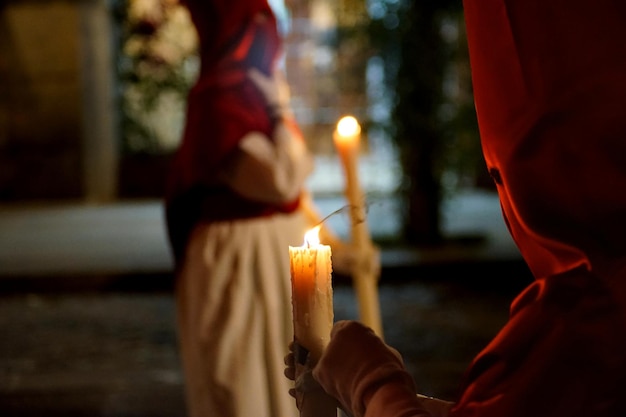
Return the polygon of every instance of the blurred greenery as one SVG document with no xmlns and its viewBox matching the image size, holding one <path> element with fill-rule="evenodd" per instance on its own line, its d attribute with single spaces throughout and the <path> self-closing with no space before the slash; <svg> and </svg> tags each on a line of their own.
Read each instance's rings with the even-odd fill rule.
<svg viewBox="0 0 626 417">
<path fill-rule="evenodd" d="M 197 69 L 197 58 L 194 47 L 195 41 L 195 32 L 186 15 L 180 13 L 185 8 L 176 3 L 155 1 L 153 8 L 140 10 L 132 5 L 141 3 L 133 0 L 116 0 L 113 8 L 115 24 L 117 31 L 117 47 L 116 68 L 119 86 L 118 97 L 120 107 L 121 155 L 136 154 L 165 154 L 175 149 L 179 141 L 184 119 L 184 111 L 187 94 L 193 83 Z"/>
<path fill-rule="evenodd" d="M 369 56 L 379 56 L 384 64 L 385 85 L 393 97 L 391 115 L 388 120 L 373 122 L 386 131 L 397 147 L 403 171 L 400 190 L 405 204 L 404 210 L 405 238 L 409 243 L 430 245 L 442 242 L 440 226 L 440 207 L 442 199 L 460 188 L 474 183 L 482 162 L 482 157 L 472 93 L 461 0 L 370 0 L 366 2 L 370 18 L 362 25 L 339 29 L 338 44 L 360 42 L 366 45 Z"/>
<path fill-rule="evenodd" d="M 474 106 L 461 0 L 341 0 L 333 4 L 339 23 L 332 35 L 324 38 L 323 43 L 336 51 L 336 90 L 332 90 L 333 106 L 355 108 L 365 132 L 377 129 L 390 138 L 399 155 L 402 172 L 399 191 L 403 202 L 403 239 L 412 244 L 429 245 L 442 243 L 440 220 L 442 200 L 464 187 L 475 185 L 485 170 L 480 144 Z M 184 100 L 194 78 L 194 55 L 179 45 L 173 44 L 180 50 L 174 61 L 159 53 L 164 49 L 153 43 L 167 27 L 167 13 L 157 16 L 130 15 L 135 0 L 115 0 L 115 17 L 119 31 L 117 68 L 120 85 L 119 97 L 121 110 L 122 154 L 164 154 L 176 146 L 183 120 Z M 371 118 L 364 112 L 373 103 L 367 103 L 367 66 L 371 59 L 376 59 L 384 68 L 385 101 L 389 98 L 387 117 Z"/>
</svg>

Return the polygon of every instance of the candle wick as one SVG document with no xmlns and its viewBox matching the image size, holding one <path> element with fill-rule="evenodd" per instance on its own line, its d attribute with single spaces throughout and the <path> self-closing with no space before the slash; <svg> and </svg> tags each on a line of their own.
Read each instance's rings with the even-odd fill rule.
<svg viewBox="0 0 626 417">
<path fill-rule="evenodd" d="M 347 209 L 350 208 L 350 205 L 346 205 L 332 212 L 322 219 L 316 226 L 320 226 L 324 223 L 329 219 L 334 216 L 343 212 Z"/>
<path fill-rule="evenodd" d="M 314 226 L 321 226 L 328 220 L 332 217 L 339 214 L 343 213 L 349 210 L 353 210 L 358 208 L 358 206 L 352 205 L 346 205 L 332 212 L 326 216 L 319 222 Z M 365 200 L 363 205 L 365 218 L 369 210 L 369 206 L 373 203 L 370 201 Z M 355 224 L 363 223 L 367 219 L 363 218 L 356 219 Z"/>
</svg>

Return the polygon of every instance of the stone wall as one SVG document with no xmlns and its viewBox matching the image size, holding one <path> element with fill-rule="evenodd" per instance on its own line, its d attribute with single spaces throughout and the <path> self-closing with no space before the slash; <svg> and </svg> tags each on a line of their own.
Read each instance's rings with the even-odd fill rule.
<svg viewBox="0 0 626 417">
<path fill-rule="evenodd" d="M 107 81 L 90 66 L 93 56 L 84 53 L 93 46 L 93 38 L 87 30 L 88 18 L 103 12 L 93 9 L 100 1 L 16 1 L 0 2 L 0 201 L 83 199 L 95 194 L 105 197 L 110 191 L 94 182 L 89 183 L 89 160 L 99 160 L 91 153 L 96 152 L 105 160 L 110 159 L 112 142 L 103 148 L 97 143 L 111 142 L 111 122 L 104 126 L 98 120 L 110 120 L 110 110 L 96 106 L 103 100 L 102 92 L 85 87 L 87 82 L 98 82 L 107 86 Z M 109 168 L 99 170 L 101 175 L 110 177 Z M 91 119 L 90 127 L 85 125 Z M 103 129 L 107 137 L 102 137 Z"/>
<path fill-rule="evenodd" d="M 0 46 L 1 66 L 0 85 L 3 93 L 0 98 L 0 199 L 5 200 L 41 198 L 78 197 L 82 194 L 80 170 L 81 134 L 80 78 L 78 57 L 77 28 L 77 12 L 71 3 L 52 2 L 48 3 L 17 3 L 6 5 L 2 11 L 0 23 Z"/>
</svg>

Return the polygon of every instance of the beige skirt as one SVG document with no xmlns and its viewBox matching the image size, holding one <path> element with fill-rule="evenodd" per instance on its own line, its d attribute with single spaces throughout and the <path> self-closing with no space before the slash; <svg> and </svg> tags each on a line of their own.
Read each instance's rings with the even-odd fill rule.
<svg viewBox="0 0 626 417">
<path fill-rule="evenodd" d="M 284 359 L 293 336 L 289 258 L 288 246 L 301 246 L 306 226 L 303 216 L 299 213 L 255 219 L 197 225 L 192 234 L 184 262 L 177 278 L 176 294 L 181 358 L 185 379 L 189 417 L 298 417 L 295 400 L 287 393 L 292 384 L 284 375 Z"/>
</svg>

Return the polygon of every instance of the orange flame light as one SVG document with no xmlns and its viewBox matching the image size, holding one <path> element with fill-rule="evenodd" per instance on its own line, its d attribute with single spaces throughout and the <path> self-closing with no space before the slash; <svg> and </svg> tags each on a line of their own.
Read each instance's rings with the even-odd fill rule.
<svg viewBox="0 0 626 417">
<path fill-rule="evenodd" d="M 359 124 L 355 117 L 351 116 L 345 116 L 338 121 L 337 127 L 337 131 L 341 136 L 346 137 L 351 137 L 356 135 L 360 133 L 361 129 Z"/>
<path fill-rule="evenodd" d="M 321 227 L 322 226 L 318 225 L 311 229 L 306 232 L 304 238 L 304 246 L 309 248 L 318 246 L 320 243 L 319 235 L 319 231 Z"/>
</svg>

